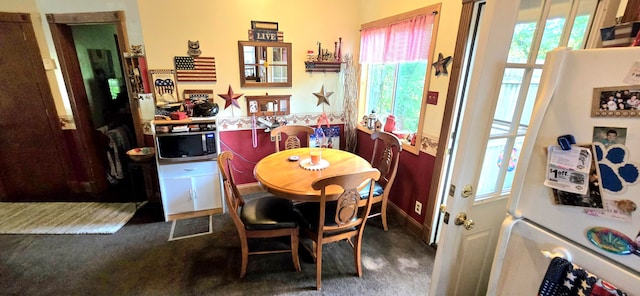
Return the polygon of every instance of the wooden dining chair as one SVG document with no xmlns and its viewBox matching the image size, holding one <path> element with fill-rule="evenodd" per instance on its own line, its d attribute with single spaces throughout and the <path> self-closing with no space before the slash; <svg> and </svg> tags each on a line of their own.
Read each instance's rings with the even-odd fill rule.
<svg viewBox="0 0 640 296">
<path fill-rule="evenodd" d="M 380 177 L 380 173 L 377 169 L 373 168 L 360 172 L 342 175 L 335 175 L 316 179 L 311 186 L 316 190 L 320 190 L 321 194 L 319 202 L 309 202 L 296 205 L 296 210 L 300 216 L 300 225 L 303 235 L 311 239 L 312 243 L 311 247 L 303 244 L 314 257 L 316 264 L 316 289 L 321 291 L 321 283 L 323 251 L 323 245 L 344 240 L 348 242 L 354 251 L 355 266 L 358 277 L 362 277 L 361 255 L 362 237 L 368 214 L 371 208 L 371 202 L 372 198 L 368 198 L 366 205 L 360 206 L 360 194 L 358 188 L 367 182 L 371 193 L 375 181 Z M 327 201 L 326 187 L 338 185 L 343 191 L 336 201 Z"/>
<path fill-rule="evenodd" d="M 379 170 L 381 175 L 380 179 L 376 182 L 374 188 L 372 204 L 380 203 L 380 210 L 369 214 L 369 218 L 374 217 L 381 216 L 384 231 L 388 231 L 387 210 L 388 198 L 396 176 L 402 144 L 399 138 L 393 134 L 382 131 L 372 133 L 371 138 L 374 142 L 373 153 L 371 160 L 371 165 Z M 366 200 L 370 194 L 369 190 L 365 187 L 361 192 L 361 203 L 366 203 Z"/>
<path fill-rule="evenodd" d="M 307 148 L 310 144 L 310 136 L 314 133 L 314 129 L 308 126 L 294 125 L 286 125 L 284 126 L 280 126 L 271 130 L 270 132 L 270 136 L 275 139 L 275 151 L 278 152 L 281 150 L 280 146 L 281 140 L 284 140 L 284 150 L 290 149 L 301 148 L 302 146 L 301 140 L 299 136 L 304 133 L 307 141 Z M 284 139 L 281 139 L 281 135 L 285 135 Z"/>
<path fill-rule="evenodd" d="M 298 254 L 299 229 L 297 222 L 297 217 L 289 200 L 273 196 L 264 197 L 245 201 L 239 192 L 234 181 L 231 163 L 234 155 L 229 151 L 224 151 L 218 155 L 218 165 L 223 181 L 227 209 L 236 227 L 241 242 L 242 262 L 240 274 L 240 279 L 245 276 L 249 255 L 281 253 L 291 252 L 295 271 L 301 271 Z M 248 244 L 248 238 L 275 238 L 290 236 L 290 249 L 251 251 Z"/>
</svg>

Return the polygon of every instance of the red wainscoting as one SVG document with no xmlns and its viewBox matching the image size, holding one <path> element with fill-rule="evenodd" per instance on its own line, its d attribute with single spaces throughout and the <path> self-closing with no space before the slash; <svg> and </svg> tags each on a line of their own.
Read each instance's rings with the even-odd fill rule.
<svg viewBox="0 0 640 296">
<path fill-rule="evenodd" d="M 435 157 L 421 151 L 418 156 L 404 150 L 401 154 L 397 173 L 389 199 L 395 205 L 419 223 L 422 224 L 425 219 L 424 215 L 432 178 Z M 373 144 L 369 134 L 358 130 L 358 144 L 356 153 L 366 159 L 370 160 L 372 154 Z M 422 214 L 419 215 L 414 212 L 415 201 L 420 201 L 423 205 Z"/>
<path fill-rule="evenodd" d="M 230 151 L 234 154 L 233 165 L 235 181 L 239 184 L 253 183 L 258 181 L 253 177 L 253 170 L 257 162 L 264 157 L 275 152 L 275 144 L 270 139 L 270 134 L 261 129 L 257 130 L 257 147 L 254 148 L 252 142 L 252 134 L 251 130 L 224 131 L 219 132 L 220 140 L 220 147 L 222 151 Z M 343 150 L 344 147 L 344 140 L 343 125 L 340 125 L 340 145 Z M 304 139 L 302 145 L 307 146 Z"/>
</svg>

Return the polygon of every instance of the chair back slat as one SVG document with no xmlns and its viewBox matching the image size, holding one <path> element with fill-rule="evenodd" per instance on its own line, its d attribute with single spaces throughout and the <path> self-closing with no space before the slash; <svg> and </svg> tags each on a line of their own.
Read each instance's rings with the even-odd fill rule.
<svg viewBox="0 0 640 296">
<path fill-rule="evenodd" d="M 385 189 L 388 184 L 393 184 L 397 171 L 400 153 L 402 150 L 402 145 L 400 139 L 396 136 L 390 133 L 382 131 L 379 131 L 372 134 L 371 137 L 374 142 L 373 154 L 371 160 L 371 164 L 380 171 L 381 175 L 379 182 Z"/>
<path fill-rule="evenodd" d="M 379 179 L 380 175 L 379 170 L 373 168 L 362 172 L 343 175 L 330 176 L 315 180 L 312 184 L 313 188 L 321 191 L 318 227 L 318 237 L 325 237 L 329 236 L 323 231 L 339 232 L 340 237 L 346 238 L 352 236 L 363 228 L 367 217 L 371 207 L 371 197 L 365 205 L 359 204 L 360 196 L 358 188 L 364 183 L 368 182 L 367 186 L 370 186 L 370 196 L 373 192 L 374 182 Z M 335 203 L 331 203 L 331 207 L 335 206 L 335 212 L 334 217 L 329 217 L 336 225 L 327 225 L 326 220 L 326 213 L 328 204 L 326 194 L 326 186 L 339 186 L 343 189 L 343 193 L 339 196 Z M 355 227 L 354 231 L 348 232 L 341 232 L 339 231 Z M 365 206 L 367 209 L 360 209 Z"/>
<path fill-rule="evenodd" d="M 281 150 L 280 143 L 282 142 L 278 140 L 283 136 L 285 137 L 284 142 L 284 149 L 286 150 L 290 149 L 301 148 L 303 144 L 302 139 L 298 136 L 305 134 L 307 148 L 310 144 L 310 136 L 314 133 L 314 129 L 308 126 L 296 125 L 286 125 L 284 126 L 280 126 L 271 130 L 270 132 L 270 136 L 275 139 L 275 151 L 278 152 Z"/>
</svg>

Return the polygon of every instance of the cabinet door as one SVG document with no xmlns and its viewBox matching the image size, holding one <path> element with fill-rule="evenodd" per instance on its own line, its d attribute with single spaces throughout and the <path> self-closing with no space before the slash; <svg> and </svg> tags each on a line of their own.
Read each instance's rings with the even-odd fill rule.
<svg viewBox="0 0 640 296">
<path fill-rule="evenodd" d="M 195 191 L 194 198 L 194 202 L 195 210 L 201 210 L 218 208 L 222 208 L 222 203 L 220 189 L 220 183 L 218 174 L 211 175 L 207 175 L 199 176 L 192 177 L 193 187 Z"/>
<path fill-rule="evenodd" d="M 193 197 L 194 193 L 191 178 L 187 177 L 188 178 L 172 178 L 160 180 L 164 210 L 166 216 L 179 213 L 189 212 L 194 210 L 194 204 Z"/>
</svg>

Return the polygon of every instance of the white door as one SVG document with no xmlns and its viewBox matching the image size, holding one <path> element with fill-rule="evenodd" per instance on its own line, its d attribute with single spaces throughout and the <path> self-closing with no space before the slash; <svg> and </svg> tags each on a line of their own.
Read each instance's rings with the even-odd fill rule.
<svg viewBox="0 0 640 296">
<path fill-rule="evenodd" d="M 457 142 L 452 144 L 452 171 L 449 181 L 440 191 L 447 192 L 446 211 L 449 216 L 447 225 L 443 223 L 434 266 L 430 295 L 485 295 L 499 231 L 506 214 L 507 202 L 520 151 L 528 125 L 546 52 L 560 45 L 581 48 L 587 36 L 597 2 L 593 0 L 574 1 L 570 0 L 489 0 L 476 2 L 473 17 L 478 19 L 472 27 L 467 49 L 468 57 L 463 58 L 462 73 L 456 98 L 462 105 L 459 118 L 452 129 L 457 135 Z"/>
</svg>

